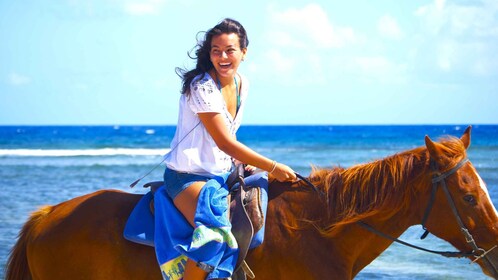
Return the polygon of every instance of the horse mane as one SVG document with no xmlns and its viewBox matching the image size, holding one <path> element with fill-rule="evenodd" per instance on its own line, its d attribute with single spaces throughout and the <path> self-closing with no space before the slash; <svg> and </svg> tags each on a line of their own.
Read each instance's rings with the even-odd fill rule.
<svg viewBox="0 0 498 280">
<path fill-rule="evenodd" d="M 407 209 L 415 195 L 422 191 L 413 184 L 420 176 L 429 175 L 428 170 L 430 157 L 426 147 L 419 147 L 414 149 L 392 155 L 380 160 L 368 163 L 355 165 L 346 169 L 339 167 L 331 169 L 322 169 L 314 168 L 309 178 L 315 184 L 321 186 L 325 194 L 327 203 L 327 224 L 320 226 L 315 225 L 322 234 L 333 236 L 344 226 L 362 220 L 380 213 L 383 219 L 388 219 L 403 209 Z M 454 166 L 465 154 L 465 149 L 460 139 L 450 136 L 440 139 L 441 151 L 447 156 L 450 161 L 447 165 Z"/>
</svg>

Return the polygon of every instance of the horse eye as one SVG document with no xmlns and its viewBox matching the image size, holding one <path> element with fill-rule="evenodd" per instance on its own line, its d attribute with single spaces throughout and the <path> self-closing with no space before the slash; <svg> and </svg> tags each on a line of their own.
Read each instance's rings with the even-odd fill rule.
<svg viewBox="0 0 498 280">
<path fill-rule="evenodd" d="M 465 201 L 473 206 L 477 205 L 477 203 L 476 198 L 472 195 L 465 195 L 463 198 Z"/>
</svg>

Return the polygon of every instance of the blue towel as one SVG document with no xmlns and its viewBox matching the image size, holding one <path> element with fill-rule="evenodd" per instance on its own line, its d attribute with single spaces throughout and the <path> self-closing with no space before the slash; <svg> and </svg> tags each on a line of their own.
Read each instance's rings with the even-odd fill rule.
<svg viewBox="0 0 498 280">
<path fill-rule="evenodd" d="M 182 279 L 187 257 L 202 265 L 206 270 L 210 270 L 207 279 L 230 277 L 236 264 L 238 253 L 238 247 L 235 239 L 231 232 L 231 225 L 228 219 L 227 187 L 224 183 L 224 178 L 210 179 L 201 190 L 194 219 L 195 230 L 177 209 L 166 192 L 165 187 L 161 187 L 155 194 L 155 242 L 156 254 L 164 279 L 171 280 Z"/>
</svg>

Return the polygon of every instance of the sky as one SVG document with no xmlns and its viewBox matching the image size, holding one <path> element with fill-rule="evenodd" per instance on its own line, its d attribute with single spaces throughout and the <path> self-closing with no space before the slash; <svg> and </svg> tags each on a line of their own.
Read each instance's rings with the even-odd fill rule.
<svg viewBox="0 0 498 280">
<path fill-rule="evenodd" d="M 177 120 L 181 81 L 175 72 L 175 67 L 192 68 L 195 62 L 187 56 L 197 42 L 199 32 L 208 30 L 227 16 L 242 22 L 248 33 L 249 41 L 248 55 L 238 70 L 249 79 L 250 87 L 243 124 L 271 125 L 318 124 L 342 125 L 443 124 L 498 124 L 498 0 L 420 1 L 375 0 L 259 1 L 141 0 L 61 0 L 53 1 L 31 0 L 0 0 L 0 125 L 175 125 Z"/>
</svg>

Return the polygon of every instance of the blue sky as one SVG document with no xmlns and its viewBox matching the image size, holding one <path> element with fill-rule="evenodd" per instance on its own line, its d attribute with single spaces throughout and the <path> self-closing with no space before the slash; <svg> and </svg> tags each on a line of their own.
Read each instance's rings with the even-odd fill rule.
<svg viewBox="0 0 498 280">
<path fill-rule="evenodd" d="M 193 62 L 186 54 L 195 45 L 197 32 L 209 29 L 225 17 L 236 18 L 246 27 L 250 40 L 248 56 L 239 69 L 250 81 L 251 89 L 243 124 L 498 124 L 498 0 L 476 1 L 397 1 L 393 0 L 363 1 L 279 1 L 110 0 L 66 0 L 50 1 L 28 0 L 12 1 L 2 0 L 0 6 L 0 125 L 93 124 L 176 124 L 180 82 L 174 71 L 177 66 L 193 67 Z"/>
</svg>

